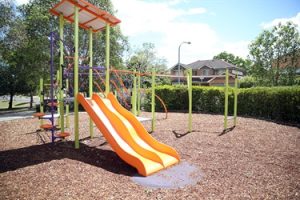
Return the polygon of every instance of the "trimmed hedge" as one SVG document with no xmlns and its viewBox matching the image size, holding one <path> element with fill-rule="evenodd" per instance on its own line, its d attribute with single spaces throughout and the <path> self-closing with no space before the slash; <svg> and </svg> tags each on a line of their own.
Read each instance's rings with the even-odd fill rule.
<svg viewBox="0 0 300 200">
<path fill-rule="evenodd" d="M 238 115 L 256 117 L 280 121 L 295 122 L 300 123 L 300 87 L 258 87 L 256 88 L 239 89 L 238 102 Z M 197 112 L 219 114 L 224 114 L 224 87 L 209 87 L 193 86 L 193 102 L 192 111 Z M 156 94 L 162 98 L 166 105 L 169 111 L 188 111 L 188 94 L 186 86 L 158 86 L 156 89 Z M 229 88 L 229 115 L 233 115 L 233 105 L 234 99 L 233 90 Z M 151 109 L 151 94 L 148 90 L 144 103 L 145 110 L 150 111 Z M 163 111 L 163 107 L 156 98 L 156 111 Z"/>
</svg>

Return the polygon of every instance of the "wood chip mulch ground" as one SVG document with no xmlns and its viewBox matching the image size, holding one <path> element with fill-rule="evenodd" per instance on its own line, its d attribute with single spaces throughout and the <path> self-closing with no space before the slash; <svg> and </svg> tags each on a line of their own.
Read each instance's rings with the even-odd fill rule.
<svg viewBox="0 0 300 200">
<path fill-rule="evenodd" d="M 49 138 L 45 132 L 36 132 L 40 124 L 38 119 L 26 119 L 0 122 L 0 199 L 113 199 L 185 199 L 300 199 L 300 128 L 282 125 L 267 121 L 248 118 L 238 118 L 238 126 L 231 131 L 220 136 L 223 126 L 223 117 L 219 115 L 193 114 L 193 132 L 186 135 L 187 125 L 187 114 L 177 113 L 170 113 L 168 119 L 163 120 L 164 114 L 158 113 L 157 129 L 152 135 L 158 140 L 175 148 L 179 153 L 182 160 L 196 166 L 203 172 L 204 176 L 197 184 L 177 189 L 153 189 L 144 187 L 135 183 L 130 178 L 136 174 L 136 170 L 125 163 L 112 151 L 95 126 L 95 139 L 89 139 L 88 125 L 89 121 L 86 113 L 80 113 L 80 149 L 74 149 L 73 134 L 69 137 L 68 141 L 51 144 Z M 151 126 L 150 122 L 143 122 L 149 131 Z M 73 115 L 69 132 L 73 133 Z M 150 116 L 150 113 L 143 113 L 143 116 Z"/>
</svg>

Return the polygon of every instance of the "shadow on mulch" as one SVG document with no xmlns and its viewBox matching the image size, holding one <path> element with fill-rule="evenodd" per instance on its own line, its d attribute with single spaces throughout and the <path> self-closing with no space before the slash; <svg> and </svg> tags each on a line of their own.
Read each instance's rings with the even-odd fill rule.
<svg viewBox="0 0 300 200">
<path fill-rule="evenodd" d="M 80 142 L 80 149 L 74 149 L 74 142 L 58 142 L 53 144 L 51 143 L 10 150 L 0 152 L 0 173 L 11 171 L 26 167 L 35 165 L 46 162 L 68 158 L 68 159 L 77 160 L 81 162 L 101 168 L 113 173 L 118 174 L 129 176 L 133 176 L 136 174 L 136 170 L 132 167 L 127 164 L 118 157 L 114 151 L 101 149 L 89 146 Z"/>
<path fill-rule="evenodd" d="M 212 132 L 206 131 L 193 130 L 191 131 L 181 132 L 174 130 L 172 131 L 176 138 L 181 138 L 185 136 L 194 132 L 203 132 L 207 133 L 210 132 L 208 133 L 220 134 L 218 135 L 222 134 L 222 133 L 215 131 Z"/>
<path fill-rule="evenodd" d="M 234 130 L 235 126 L 228 128 L 222 131 L 218 136 L 221 136 L 226 134 L 227 133 L 232 132 L 230 131 Z"/>
</svg>

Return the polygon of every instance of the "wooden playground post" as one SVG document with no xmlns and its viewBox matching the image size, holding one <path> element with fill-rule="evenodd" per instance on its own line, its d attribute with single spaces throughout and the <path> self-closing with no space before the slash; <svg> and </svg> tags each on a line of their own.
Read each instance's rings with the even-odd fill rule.
<svg viewBox="0 0 300 200">
<path fill-rule="evenodd" d="M 235 79 L 234 94 L 234 126 L 236 126 L 237 120 L 237 104 L 238 88 L 238 78 L 236 74 Z"/>
<path fill-rule="evenodd" d="M 227 124 L 228 110 L 228 83 L 229 79 L 228 81 L 229 77 L 228 79 L 229 74 L 228 69 L 226 69 L 226 73 L 225 84 L 225 101 L 224 116 L 224 130 L 228 129 L 227 128 Z"/>
<path fill-rule="evenodd" d="M 60 100 L 57 102 L 59 106 L 59 119 L 62 134 L 64 131 L 64 105 L 63 86 L 63 73 L 64 55 L 64 48 L 63 43 L 64 25 L 64 19 L 62 13 L 59 17 L 59 33 L 60 41 L 59 45 L 60 49 L 60 53 L 59 70 L 59 86 L 58 84 L 59 90 L 58 100 Z"/>
<path fill-rule="evenodd" d="M 93 68 L 92 70 L 93 64 L 93 33 L 91 28 L 89 31 L 89 97 L 91 98 L 93 94 Z M 90 137 L 93 138 L 93 122 L 91 118 L 89 118 L 89 125 Z"/>
<path fill-rule="evenodd" d="M 188 132 L 191 132 L 192 130 L 192 69 L 189 69 L 188 72 L 187 80 L 188 86 L 188 93 L 189 105 L 189 109 L 188 124 Z"/>
<path fill-rule="evenodd" d="M 74 45 L 75 49 L 74 58 L 74 122 L 75 140 L 75 149 L 79 149 L 79 123 L 78 102 L 77 98 L 78 92 L 78 56 L 79 54 L 78 47 L 79 25 L 79 8 L 76 6 L 74 6 Z"/>
<path fill-rule="evenodd" d="M 155 70 L 156 69 L 152 68 L 152 89 L 151 104 L 152 120 L 152 124 L 151 129 L 152 133 L 155 129 Z"/>
</svg>

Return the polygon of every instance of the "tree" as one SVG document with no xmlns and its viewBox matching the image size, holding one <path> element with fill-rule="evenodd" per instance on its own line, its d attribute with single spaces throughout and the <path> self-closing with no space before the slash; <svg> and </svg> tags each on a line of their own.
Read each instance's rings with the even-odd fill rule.
<svg viewBox="0 0 300 200">
<path fill-rule="evenodd" d="M 248 59 L 244 59 L 231 53 L 229 53 L 225 51 L 224 51 L 213 57 L 213 59 L 220 59 L 237 66 L 245 70 L 247 74 L 251 73 L 251 68 L 252 62 Z"/>
<path fill-rule="evenodd" d="M 157 57 L 155 50 L 155 45 L 152 43 L 143 43 L 141 48 L 136 49 L 132 56 L 131 56 L 127 62 L 127 67 L 132 69 L 136 69 L 142 72 L 151 72 L 152 68 L 155 67 L 156 71 L 165 71 L 167 67 L 166 66 L 166 60 L 163 58 Z"/>
<path fill-rule="evenodd" d="M 289 22 L 284 25 L 280 23 L 276 26 L 275 26 L 270 30 L 265 30 L 251 43 L 249 47 L 250 53 L 250 57 L 254 64 L 252 69 L 253 75 L 259 82 L 262 85 L 276 86 L 284 83 L 290 85 L 294 84 L 295 79 L 296 71 L 297 60 L 299 60 L 300 52 L 300 41 L 299 32 L 296 25 L 291 22 Z"/>
<path fill-rule="evenodd" d="M 9 107 L 11 108 L 13 95 L 17 93 L 31 95 L 31 107 L 33 99 L 32 96 L 37 91 L 38 81 L 41 76 L 46 80 L 50 80 L 50 73 L 49 60 L 50 56 L 49 43 L 49 35 L 51 31 L 58 32 L 58 19 L 49 13 L 49 9 L 60 0 L 32 0 L 28 3 L 17 8 L 13 1 L 7 0 L 3 0 L 0 4 L 0 13 L 1 17 L 0 22 L 0 54 L 1 62 L 0 60 L 1 73 L 13 78 L 13 82 L 9 85 L 10 81 L 1 81 L 1 88 L 18 88 L 18 90 L 8 92 L 6 89 L 1 90 L 1 93 L 11 94 L 11 102 Z M 110 64 L 116 67 L 120 67 L 123 62 L 122 58 L 123 54 L 128 48 L 127 38 L 123 36 L 118 26 L 111 29 L 110 45 L 111 49 Z M 98 32 L 94 38 L 94 65 L 104 65 L 105 59 L 105 34 Z M 65 29 L 65 42 L 70 48 L 66 51 L 69 56 L 73 56 L 74 43 L 73 38 L 73 24 L 66 24 Z M 88 51 L 88 32 L 80 29 L 79 40 L 80 51 L 79 52 L 79 57 L 87 57 Z M 113 14 L 114 10 L 110 0 L 94 0 L 90 2 Z M 58 67 L 58 47 L 55 52 L 55 67 Z M 15 87 L 19 83 L 23 83 L 22 87 Z"/>
<path fill-rule="evenodd" d="M 127 62 L 127 68 L 130 69 L 135 69 L 138 71 L 151 73 L 153 67 L 154 68 L 156 72 L 164 72 L 167 68 L 166 63 L 166 59 L 158 57 L 156 52 L 155 51 L 155 45 L 152 43 L 143 43 L 141 48 L 136 49 L 134 53 L 130 57 Z M 169 84 L 169 79 L 158 77 L 160 78 L 156 81 L 164 84 Z M 144 82 L 148 82 L 149 84 L 151 81 L 149 76 L 147 79 L 146 77 Z"/>
</svg>

